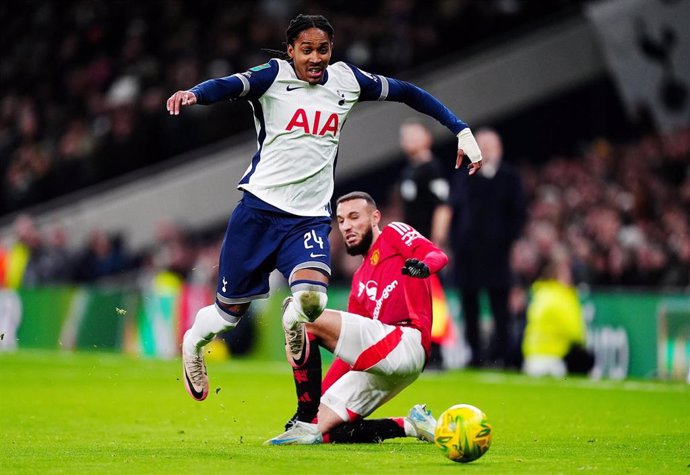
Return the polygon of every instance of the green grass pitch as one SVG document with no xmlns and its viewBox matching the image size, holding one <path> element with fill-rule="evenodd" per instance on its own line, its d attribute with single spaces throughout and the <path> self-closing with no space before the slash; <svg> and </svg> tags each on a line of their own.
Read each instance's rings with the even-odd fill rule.
<svg viewBox="0 0 690 475">
<path fill-rule="evenodd" d="M 292 413 L 295 398 L 288 364 L 238 360 L 208 363 L 212 392 L 202 404 L 189 399 L 180 380 L 180 362 L 139 359 L 113 354 L 20 351 L 12 354 L 0 354 L 0 474 L 75 473 L 123 474 L 232 473 L 253 475 L 265 473 L 353 474 L 546 473 L 690 473 L 690 388 L 687 384 L 646 381 L 609 382 L 572 378 L 565 381 L 537 380 L 511 373 L 460 371 L 426 374 L 373 416 L 403 416 L 414 403 L 426 402 L 436 415 L 453 404 L 470 403 L 484 410 L 494 428 L 493 446 L 482 458 L 466 466 L 448 461 L 435 446 L 412 439 L 395 439 L 379 444 L 266 447 L 261 442 L 280 432 L 284 422 Z"/>
</svg>

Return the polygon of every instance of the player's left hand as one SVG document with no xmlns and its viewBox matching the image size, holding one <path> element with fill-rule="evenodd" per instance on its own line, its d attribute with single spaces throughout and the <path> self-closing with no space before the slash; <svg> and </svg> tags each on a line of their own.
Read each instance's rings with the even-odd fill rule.
<svg viewBox="0 0 690 475">
<path fill-rule="evenodd" d="M 470 129 L 465 127 L 457 136 L 458 138 L 458 148 L 455 168 L 459 170 L 465 155 L 470 159 L 469 170 L 469 175 L 474 175 L 482 166 L 482 156 L 478 145 Z"/>
<path fill-rule="evenodd" d="M 406 260 L 402 270 L 402 275 L 408 275 L 415 278 L 425 278 L 429 277 L 431 273 L 429 267 L 423 262 L 415 258 L 410 258 Z"/>
</svg>

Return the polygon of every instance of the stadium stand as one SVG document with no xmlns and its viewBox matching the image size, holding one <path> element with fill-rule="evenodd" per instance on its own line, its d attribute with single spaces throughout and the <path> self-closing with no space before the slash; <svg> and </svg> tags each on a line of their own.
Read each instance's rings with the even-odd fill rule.
<svg viewBox="0 0 690 475">
<path fill-rule="evenodd" d="M 10 15 L 8 6 L 0 6 L 5 28 L 0 33 L 7 48 L 0 76 L 0 172 L 3 181 L 0 214 L 9 215 L 85 187 L 155 164 L 179 163 L 179 155 L 251 128 L 251 118 L 234 104 L 198 109 L 174 122 L 163 120 L 165 94 L 208 77 L 239 71 L 269 58 L 260 48 L 280 48 L 286 22 L 297 10 L 297 2 L 151 2 L 68 1 L 59 4 L 39 0 L 23 4 Z M 537 160 L 518 152 L 515 159 L 530 197 L 530 218 L 515 253 L 514 266 L 526 283 L 534 279 L 540 261 L 557 242 L 571 250 L 577 282 L 598 286 L 690 287 L 690 127 L 662 134 L 641 126 L 632 136 L 592 138 L 557 156 L 547 148 Z M 402 1 L 345 2 L 336 1 L 300 2 L 301 10 L 327 14 L 336 26 L 336 56 L 382 73 L 402 76 L 436 64 L 451 55 L 481 47 L 574 12 L 586 1 L 461 1 L 423 2 Z M 157 241 L 147 250 L 131 252 L 122 238 L 93 228 L 88 244 L 76 249 L 65 242 L 65 229 L 36 229 L 29 215 L 19 216 L 12 239 L 0 246 L 0 276 L 5 287 L 115 279 L 128 282 L 132 273 L 169 269 L 191 282 L 214 282 L 212 269 L 221 236 L 216 223 L 190 229 L 162 221 Z M 350 265 L 336 241 L 334 248 L 335 275 L 346 276 Z M 387 189 L 367 189 L 370 178 L 356 177 L 357 184 L 385 202 Z"/>
</svg>

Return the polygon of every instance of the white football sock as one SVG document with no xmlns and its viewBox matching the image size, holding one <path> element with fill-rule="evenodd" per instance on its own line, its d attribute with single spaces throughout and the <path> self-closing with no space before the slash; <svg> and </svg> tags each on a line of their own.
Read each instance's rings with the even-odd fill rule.
<svg viewBox="0 0 690 475">
<path fill-rule="evenodd" d="M 221 315 L 215 305 L 211 305 L 201 309 L 197 312 L 195 320 L 192 326 L 185 334 L 183 339 L 182 350 L 185 355 L 200 355 L 202 348 L 212 340 L 214 336 L 222 331 L 234 328 L 241 317 L 237 317 L 236 321 L 232 322 L 228 320 Z"/>
</svg>

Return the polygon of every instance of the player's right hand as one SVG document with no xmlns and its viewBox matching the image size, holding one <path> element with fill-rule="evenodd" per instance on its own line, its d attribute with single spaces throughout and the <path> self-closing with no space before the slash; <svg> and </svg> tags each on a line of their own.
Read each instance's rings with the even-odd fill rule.
<svg viewBox="0 0 690 475">
<path fill-rule="evenodd" d="M 478 145 L 470 129 L 465 127 L 457 136 L 458 138 L 458 149 L 455 168 L 457 169 L 461 166 L 464 156 L 466 156 L 470 159 L 469 170 L 469 175 L 473 175 L 478 172 L 482 165 L 482 156 Z"/>
<path fill-rule="evenodd" d="M 189 106 L 193 105 L 197 103 L 197 98 L 192 92 L 188 91 L 180 91 L 182 90 L 176 92 L 167 100 L 166 107 L 170 115 L 179 115 L 180 109 L 183 106 Z"/>
</svg>

